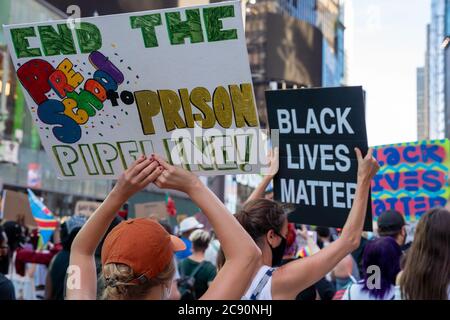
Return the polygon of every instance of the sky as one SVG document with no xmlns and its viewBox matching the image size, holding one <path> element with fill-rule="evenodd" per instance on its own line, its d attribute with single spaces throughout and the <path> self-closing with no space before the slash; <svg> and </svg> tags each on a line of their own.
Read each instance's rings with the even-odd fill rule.
<svg viewBox="0 0 450 320">
<path fill-rule="evenodd" d="M 426 40 L 426 24 L 430 22 L 431 12 L 431 0 L 346 0 L 346 25 L 345 44 L 348 56 L 348 85 L 362 85 L 366 91 L 367 112 L 366 119 L 368 138 L 370 146 L 394 143 L 417 141 L 416 68 L 423 66 L 425 62 Z"/>
</svg>

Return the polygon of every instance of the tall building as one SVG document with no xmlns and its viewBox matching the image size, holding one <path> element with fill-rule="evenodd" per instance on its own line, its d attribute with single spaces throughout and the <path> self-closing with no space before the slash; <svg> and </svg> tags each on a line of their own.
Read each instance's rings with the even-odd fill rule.
<svg viewBox="0 0 450 320">
<path fill-rule="evenodd" d="M 345 32 L 344 20 L 345 10 L 345 2 L 342 0 L 256 0 L 248 4 L 248 11 L 247 15 L 264 14 L 264 9 L 272 13 L 278 13 L 288 15 L 318 28 L 323 33 L 322 48 L 322 80 L 320 86 L 327 87 L 344 85 L 346 77 L 345 72 L 344 31 Z"/>
<path fill-rule="evenodd" d="M 416 75 L 417 104 L 417 126 L 418 140 L 428 140 L 428 110 L 426 109 L 425 98 L 425 85 L 426 81 L 425 72 L 425 68 L 423 67 L 421 68 L 417 68 Z"/>
<path fill-rule="evenodd" d="M 446 79 L 450 74 L 450 67 L 448 59 L 450 53 L 448 45 L 443 46 L 446 35 L 446 25 L 445 21 L 448 16 L 447 12 L 448 5 L 446 0 L 432 0 L 431 15 L 431 21 L 429 27 L 429 41 L 427 51 L 428 75 L 428 94 L 429 116 L 429 131 L 430 139 L 441 139 L 449 136 L 448 116 L 447 115 L 449 107 L 448 101 L 450 92 L 446 87 Z"/>
</svg>

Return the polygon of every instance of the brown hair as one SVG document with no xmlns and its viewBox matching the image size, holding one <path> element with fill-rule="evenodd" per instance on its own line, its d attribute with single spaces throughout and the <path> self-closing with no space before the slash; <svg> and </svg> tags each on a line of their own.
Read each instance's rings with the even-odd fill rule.
<svg viewBox="0 0 450 320">
<path fill-rule="evenodd" d="M 450 283 L 450 212 L 443 208 L 434 208 L 423 215 L 418 224 L 416 230 L 413 243 L 406 258 L 405 268 L 400 280 L 402 298 L 413 300 L 448 300 L 448 287 Z"/>
<path fill-rule="evenodd" d="M 128 265 L 122 264 L 109 263 L 104 266 L 102 276 L 105 284 L 105 288 L 103 294 L 103 299 L 108 300 L 141 300 L 145 298 L 153 287 L 167 283 L 173 279 L 175 268 L 173 261 L 171 261 L 163 271 L 154 278 L 142 284 L 136 284 L 130 283 L 128 282 L 136 277 L 133 271 Z"/>
<path fill-rule="evenodd" d="M 280 233 L 287 216 L 281 206 L 281 205 L 271 200 L 265 199 L 258 199 L 249 202 L 244 206 L 242 210 L 238 212 L 235 216 L 239 222 L 257 244 L 266 233 L 272 229 Z"/>
</svg>

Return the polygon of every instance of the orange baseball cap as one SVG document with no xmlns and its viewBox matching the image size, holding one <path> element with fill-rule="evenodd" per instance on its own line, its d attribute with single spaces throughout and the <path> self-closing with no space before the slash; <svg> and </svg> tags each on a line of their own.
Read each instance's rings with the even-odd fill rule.
<svg viewBox="0 0 450 320">
<path fill-rule="evenodd" d="M 157 221 L 147 218 L 138 218 L 127 220 L 122 222 L 112 230 L 106 238 L 102 248 L 101 257 L 103 266 L 109 263 L 124 264 L 131 267 L 137 277 L 130 282 L 135 282 L 142 283 L 154 277 L 164 270 L 173 258 L 173 252 L 185 250 L 186 246 L 180 238 L 170 235 Z"/>
</svg>

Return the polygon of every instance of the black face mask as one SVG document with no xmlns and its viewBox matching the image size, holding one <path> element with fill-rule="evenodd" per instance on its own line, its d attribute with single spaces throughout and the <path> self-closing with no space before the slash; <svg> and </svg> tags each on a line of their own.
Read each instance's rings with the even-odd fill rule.
<svg viewBox="0 0 450 320">
<path fill-rule="evenodd" d="M 284 253 L 286 248 L 287 242 L 286 238 L 285 238 L 278 233 L 276 231 L 275 233 L 282 238 L 281 243 L 275 248 L 271 247 L 272 253 L 272 267 L 278 266 L 281 264 Z"/>
</svg>

